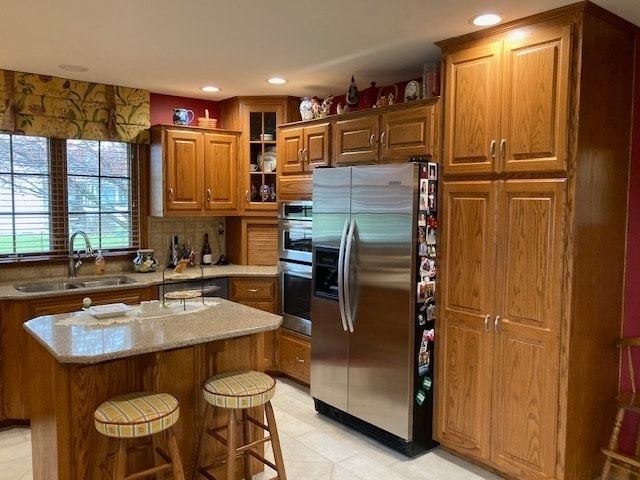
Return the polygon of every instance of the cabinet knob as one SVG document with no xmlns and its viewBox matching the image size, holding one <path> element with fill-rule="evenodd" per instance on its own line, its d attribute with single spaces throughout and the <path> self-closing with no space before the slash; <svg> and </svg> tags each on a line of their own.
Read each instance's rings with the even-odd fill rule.
<svg viewBox="0 0 640 480">
<path fill-rule="evenodd" d="M 375 134 L 373 134 L 370 136 L 369 143 L 370 147 L 373 148 L 375 141 Z"/>
<path fill-rule="evenodd" d="M 490 329 L 488 324 L 489 322 L 490 315 L 488 313 L 484 318 L 484 329 L 486 333 L 490 332 Z"/>
<path fill-rule="evenodd" d="M 386 138 L 387 132 L 385 131 L 384 133 L 383 131 L 380 137 L 380 140 L 382 147 L 386 148 Z"/>
<path fill-rule="evenodd" d="M 501 333 L 500 330 L 500 317 L 498 314 L 495 318 L 494 323 L 494 330 L 497 334 Z"/>
<path fill-rule="evenodd" d="M 297 159 L 299 164 L 302 164 L 303 162 L 303 149 L 299 149 L 297 153 Z"/>
<path fill-rule="evenodd" d="M 308 149 L 304 148 L 306 149 L 303 149 L 303 163 L 309 164 L 309 156 Z"/>
<path fill-rule="evenodd" d="M 501 139 L 500 144 L 500 155 L 501 159 L 505 160 L 506 150 L 506 141 L 505 139 Z"/>
<path fill-rule="evenodd" d="M 209 203 L 211 202 L 211 189 L 207 189 L 206 194 L 208 204 Z"/>
<path fill-rule="evenodd" d="M 305 361 L 304 359 L 299 357 L 300 356 L 296 356 L 296 361 L 300 363 L 303 363 L 304 365 Z"/>
<path fill-rule="evenodd" d="M 169 188 L 168 193 L 168 198 L 169 202 L 173 202 L 174 198 L 174 195 L 173 188 Z"/>
</svg>

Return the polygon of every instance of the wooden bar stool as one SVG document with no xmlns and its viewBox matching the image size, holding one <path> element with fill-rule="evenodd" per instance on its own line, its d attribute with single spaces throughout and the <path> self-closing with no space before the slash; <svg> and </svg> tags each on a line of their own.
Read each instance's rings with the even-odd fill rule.
<svg viewBox="0 0 640 480">
<path fill-rule="evenodd" d="M 217 480 L 209 471 L 216 466 L 226 464 L 226 480 L 236 480 L 236 460 L 244 456 L 244 479 L 252 480 L 251 456 L 257 459 L 278 473 L 270 480 L 287 480 L 273 409 L 270 400 L 275 392 L 275 380 L 267 374 L 248 370 L 223 373 L 211 377 L 203 383 L 203 394 L 206 402 L 203 426 L 198 449 L 196 470 L 194 477 L 198 473 L 211 480 Z M 206 435 L 209 435 L 226 447 L 226 455 L 213 459 L 206 467 L 203 444 Z M 227 424 L 219 427 L 208 427 L 213 421 L 213 407 L 223 408 L 228 411 Z M 264 405 L 267 423 L 252 417 L 247 409 Z M 265 458 L 256 448 L 270 441 L 275 463 Z M 263 438 L 251 441 L 251 424 L 261 427 L 266 433 Z M 237 424 L 242 424 L 242 438 L 240 444 L 237 444 L 236 434 Z M 226 437 L 219 434 L 221 430 L 226 430 Z"/>
<path fill-rule="evenodd" d="M 94 478 L 99 478 L 100 470 L 108 473 L 115 480 L 122 480 L 140 478 L 155 474 L 157 479 L 164 478 L 164 472 L 171 471 L 175 480 L 185 480 L 183 468 L 173 428 L 179 417 L 179 402 L 175 397 L 167 393 L 134 392 L 115 396 L 99 405 L 94 414 L 94 425 L 98 432 L 105 436 L 100 443 L 96 457 L 97 461 L 94 470 Z M 150 437 L 154 460 L 154 466 L 141 471 L 127 474 L 127 439 Z M 109 439 L 117 439 L 117 443 L 112 472 L 107 467 Z M 161 432 L 166 432 L 168 453 L 161 449 L 159 439 Z"/>
<path fill-rule="evenodd" d="M 618 346 L 627 357 L 628 377 L 631 390 L 619 393 L 615 399 L 617 411 L 610 439 L 607 448 L 601 448 L 602 453 L 606 456 L 601 475 L 601 480 L 608 480 L 611 467 L 616 467 L 626 472 L 625 479 L 631 474 L 634 479 L 640 470 L 640 428 L 637 433 L 634 454 L 628 454 L 621 452 L 618 447 L 620 431 L 626 412 L 631 412 L 635 414 L 640 414 L 640 397 L 637 392 L 635 372 L 638 366 L 633 362 L 637 360 L 637 356 L 633 354 L 633 350 L 640 348 L 640 337 L 624 338 L 618 342 Z"/>
</svg>

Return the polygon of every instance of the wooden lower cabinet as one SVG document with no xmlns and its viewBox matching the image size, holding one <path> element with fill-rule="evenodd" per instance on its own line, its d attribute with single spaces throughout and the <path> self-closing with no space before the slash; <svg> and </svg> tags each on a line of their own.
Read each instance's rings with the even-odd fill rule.
<svg viewBox="0 0 640 480">
<path fill-rule="evenodd" d="M 76 311 L 82 309 L 82 301 L 84 297 L 90 297 L 93 305 L 101 305 L 111 303 L 139 304 L 143 300 L 158 299 L 156 285 L 148 287 L 98 292 L 86 292 L 82 294 L 65 295 L 53 297 L 18 300 L 8 300 L 0 302 L 0 350 L 2 354 L 1 370 L 2 388 L 2 419 L 17 420 L 28 420 L 30 417 L 27 399 L 26 387 L 29 371 L 26 362 L 28 336 L 23 327 L 23 323 L 38 316 Z"/>
<path fill-rule="evenodd" d="M 310 356 L 311 350 L 309 337 L 304 336 L 288 330 L 280 328 L 279 333 L 279 371 L 288 376 L 308 385 L 310 384 Z"/>
<path fill-rule="evenodd" d="M 229 300 L 272 313 L 278 313 L 277 277 L 260 277 L 252 276 L 242 277 L 229 277 Z M 265 371 L 273 371 L 276 367 L 276 341 L 277 331 L 264 332 L 264 362 L 263 367 Z"/>
<path fill-rule="evenodd" d="M 437 405 L 437 428 L 440 441 L 471 457 L 479 459 L 519 478 L 555 478 L 558 441 L 556 434 L 559 384 L 550 380 L 559 378 L 562 275 L 563 219 L 566 179 L 537 180 L 443 182 L 442 248 L 441 255 L 443 284 L 440 325 L 442 342 L 438 346 L 439 383 Z"/>
</svg>

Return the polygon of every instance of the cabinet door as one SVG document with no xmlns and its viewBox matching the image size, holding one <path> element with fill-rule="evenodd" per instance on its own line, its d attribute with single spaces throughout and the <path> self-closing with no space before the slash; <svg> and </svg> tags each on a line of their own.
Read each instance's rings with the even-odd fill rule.
<svg viewBox="0 0 640 480">
<path fill-rule="evenodd" d="M 280 336 L 279 367 L 281 372 L 291 377 L 308 385 L 310 384 L 310 352 L 311 348 L 309 339 L 285 329 L 279 329 Z"/>
<path fill-rule="evenodd" d="M 320 166 L 325 166 L 329 164 L 330 140 L 330 133 L 329 123 L 319 124 L 305 127 L 304 132 L 304 148 L 303 152 L 304 168 L 305 172 L 312 172 L 313 169 Z"/>
<path fill-rule="evenodd" d="M 500 155 L 503 170 L 508 172 L 565 171 L 566 165 L 569 71 L 569 61 L 571 46 L 571 25 L 537 29 L 518 40 L 505 40 L 505 50 L 503 56 L 503 74 Z"/>
<path fill-rule="evenodd" d="M 563 217 L 565 180 L 515 180 L 502 183 L 498 202 L 497 253 L 498 262 L 496 271 L 497 289 L 493 321 L 491 326 L 494 349 L 491 377 L 493 385 L 491 425 L 492 463 L 502 471 L 510 473 L 518 478 L 556 478 L 558 384 L 560 355 L 559 345 L 562 293 L 562 275 Z"/>
<path fill-rule="evenodd" d="M 380 161 L 385 162 L 397 161 L 406 162 L 409 157 L 432 155 L 433 136 L 432 115 L 435 105 L 429 105 L 383 113 L 380 117 L 381 126 L 380 143 Z"/>
<path fill-rule="evenodd" d="M 378 159 L 379 119 L 377 114 L 371 114 L 351 119 L 335 121 L 332 126 L 333 148 L 333 160 L 336 166 L 347 165 L 351 165 L 361 163 L 375 163 Z"/>
<path fill-rule="evenodd" d="M 280 174 L 292 174 L 301 173 L 303 170 L 304 128 L 302 127 L 292 127 L 290 128 L 283 128 L 279 131 L 278 146 L 278 169 Z"/>
<path fill-rule="evenodd" d="M 204 186 L 205 206 L 206 210 L 214 210 L 226 212 L 233 212 L 237 210 L 237 177 L 236 173 L 237 143 L 237 135 L 217 133 L 204 133 Z"/>
<path fill-rule="evenodd" d="M 192 212 L 201 210 L 203 196 L 202 187 L 202 162 L 204 147 L 201 132 L 176 129 L 167 129 L 166 134 L 165 157 L 165 193 L 167 200 L 166 211 L 181 212 Z"/>
<path fill-rule="evenodd" d="M 492 41 L 484 44 L 446 55 L 445 68 L 445 92 L 444 115 L 445 121 L 444 132 L 443 173 L 489 173 L 493 171 L 495 156 L 499 147 L 497 143 L 499 138 L 499 85 L 502 41 Z"/>
<path fill-rule="evenodd" d="M 490 455 L 491 408 L 492 350 L 493 336 L 488 324 L 494 307 L 495 238 L 495 206 L 496 198 L 495 183 L 488 181 L 472 182 L 443 182 L 441 223 L 442 247 L 440 253 L 442 286 L 440 290 L 440 342 L 436 342 L 439 369 L 437 395 L 437 433 L 439 441 L 469 455 L 488 460 Z"/>
</svg>

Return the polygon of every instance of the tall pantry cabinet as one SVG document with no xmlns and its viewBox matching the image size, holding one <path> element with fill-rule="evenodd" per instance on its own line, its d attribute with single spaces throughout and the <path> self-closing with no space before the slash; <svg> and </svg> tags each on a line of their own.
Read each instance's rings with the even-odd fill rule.
<svg viewBox="0 0 640 480">
<path fill-rule="evenodd" d="M 615 345 L 621 330 L 635 41 L 636 27 L 588 2 L 580 3 L 443 42 L 444 120 L 440 243 L 438 372 L 436 402 L 436 436 L 443 446 L 471 460 L 489 466 L 509 478 L 581 480 L 596 478 L 603 461 L 599 448 L 607 443 L 613 421 L 618 379 L 618 353 Z"/>
</svg>

